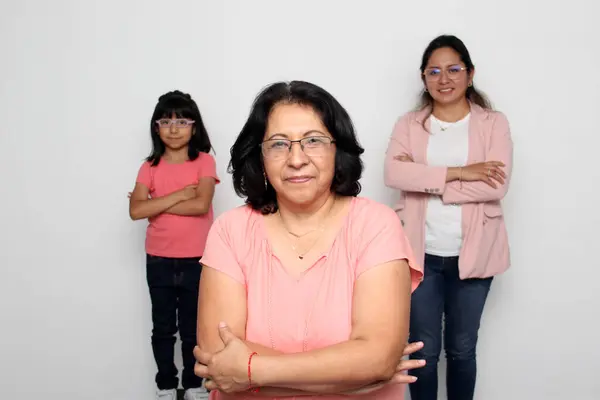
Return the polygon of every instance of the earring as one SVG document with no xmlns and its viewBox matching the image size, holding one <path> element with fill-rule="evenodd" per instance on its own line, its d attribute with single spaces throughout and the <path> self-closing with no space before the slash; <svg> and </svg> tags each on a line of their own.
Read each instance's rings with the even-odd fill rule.
<svg viewBox="0 0 600 400">
<path fill-rule="evenodd" d="M 424 92 L 428 92 L 428 90 L 425 86 L 424 91 Z"/>
<path fill-rule="evenodd" d="M 268 188 L 268 181 L 265 173 L 264 175 L 264 180 L 265 190 L 269 189 Z"/>
<path fill-rule="evenodd" d="M 471 82 L 469 82 L 468 86 L 471 87 L 473 86 L 473 83 Z"/>
</svg>

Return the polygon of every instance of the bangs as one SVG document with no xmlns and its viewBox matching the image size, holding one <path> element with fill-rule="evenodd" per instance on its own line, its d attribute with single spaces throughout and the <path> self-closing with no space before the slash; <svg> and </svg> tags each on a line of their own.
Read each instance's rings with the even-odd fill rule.
<svg viewBox="0 0 600 400">
<path fill-rule="evenodd" d="M 155 119 L 166 118 L 171 118 L 174 113 L 177 118 L 183 118 L 195 120 L 197 116 L 192 104 L 190 104 L 190 101 L 184 98 L 178 97 L 172 97 L 158 104 L 155 111 Z"/>
</svg>

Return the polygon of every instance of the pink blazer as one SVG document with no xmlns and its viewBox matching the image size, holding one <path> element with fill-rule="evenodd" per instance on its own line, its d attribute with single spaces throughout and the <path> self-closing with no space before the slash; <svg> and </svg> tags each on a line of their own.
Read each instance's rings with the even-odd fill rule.
<svg viewBox="0 0 600 400">
<path fill-rule="evenodd" d="M 425 248 L 425 219 L 428 196 L 440 195 L 445 204 L 462 204 L 462 218 L 463 242 L 459 257 L 459 270 L 461 279 L 490 277 L 504 272 L 510 265 L 510 259 L 508 239 L 500 200 L 504 197 L 507 192 L 511 175 L 513 147 L 509 125 L 506 116 L 499 112 L 486 110 L 471 103 L 471 116 L 469 124 L 469 141 L 468 164 L 489 161 L 501 161 L 506 165 L 505 170 L 507 177 L 504 185 L 499 185 L 496 190 L 482 182 L 462 182 L 462 190 L 459 181 L 446 182 L 447 167 L 428 166 L 426 158 L 429 134 L 422 126 L 422 120 L 428 116 L 428 110 L 407 113 L 398 120 L 391 136 L 386 154 L 384 170 L 386 186 L 400 190 L 399 200 L 394 207 L 401 220 L 416 257 L 424 262 Z M 401 162 L 393 158 L 403 153 L 409 154 L 415 162 Z M 429 130 L 429 118 L 424 126 Z"/>
</svg>

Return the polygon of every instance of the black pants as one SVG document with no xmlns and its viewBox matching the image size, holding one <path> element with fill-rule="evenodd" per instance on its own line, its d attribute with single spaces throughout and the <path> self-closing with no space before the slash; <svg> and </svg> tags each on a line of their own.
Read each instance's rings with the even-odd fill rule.
<svg viewBox="0 0 600 400">
<path fill-rule="evenodd" d="M 153 323 L 152 338 L 152 348 L 158 371 L 155 379 L 158 389 L 176 389 L 179 383 L 177 375 L 178 371 L 174 362 L 174 345 L 176 341 L 175 334 L 179 331 L 182 347 L 183 368 L 182 375 L 182 385 L 184 389 L 201 387 L 203 379 L 194 375 L 194 361 L 193 351 L 196 341 L 197 310 L 199 282 L 201 270 L 200 258 L 169 258 L 147 255 L 147 276 L 152 306 L 152 319 Z"/>
</svg>

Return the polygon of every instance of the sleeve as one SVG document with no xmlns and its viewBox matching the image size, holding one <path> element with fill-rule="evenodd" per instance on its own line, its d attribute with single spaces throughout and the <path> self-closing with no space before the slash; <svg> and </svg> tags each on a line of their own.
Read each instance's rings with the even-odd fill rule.
<svg viewBox="0 0 600 400">
<path fill-rule="evenodd" d="M 209 177 L 214 178 L 217 184 L 221 182 L 219 179 L 216 172 L 216 162 L 213 156 L 207 153 L 200 153 L 199 172 L 198 178 Z"/>
<path fill-rule="evenodd" d="M 151 175 L 151 171 L 150 169 L 151 167 L 149 162 L 144 162 L 140 168 L 136 179 L 136 183 L 139 183 L 144 185 L 145 186 L 150 190 L 151 190 L 152 182 Z"/>
<path fill-rule="evenodd" d="M 358 248 L 360 249 L 356 267 L 356 278 L 358 279 L 361 274 L 375 267 L 388 262 L 396 260 L 406 260 L 410 269 L 412 292 L 416 289 L 421 281 L 423 276 L 423 269 L 421 265 L 417 264 L 412 249 L 401 225 L 401 221 L 392 209 L 382 204 L 381 203 L 365 214 L 364 223 L 360 224 L 361 232 L 358 236 L 359 240 Z"/>
<path fill-rule="evenodd" d="M 235 254 L 235 249 L 232 243 L 231 237 L 232 231 L 232 225 L 227 223 L 227 212 L 215 220 L 209 231 L 205 248 L 201 261 L 203 265 L 217 270 L 227 275 L 241 284 L 246 285 L 246 281 L 245 276 Z"/>
<path fill-rule="evenodd" d="M 448 183 L 442 196 L 442 201 L 446 204 L 459 203 L 496 201 L 502 199 L 507 193 L 512 172 L 513 144 L 508 121 L 504 114 L 497 112 L 497 115 L 493 123 L 489 147 L 486 152 L 485 161 L 502 161 L 505 165 L 504 170 L 507 176 L 503 185 L 498 185 L 495 189 L 483 182 L 478 181 L 468 182 L 462 181 L 462 188 L 460 181 L 455 181 Z"/>
<path fill-rule="evenodd" d="M 405 162 L 394 159 L 394 157 L 404 154 L 414 157 L 410 144 L 409 137 L 410 122 L 411 114 L 409 113 L 400 118 L 395 125 L 391 136 L 389 142 L 385 157 L 384 166 L 384 181 L 386 186 L 408 192 L 421 192 L 435 194 L 442 194 L 446 183 L 447 167 L 430 166 L 416 162 Z"/>
</svg>

